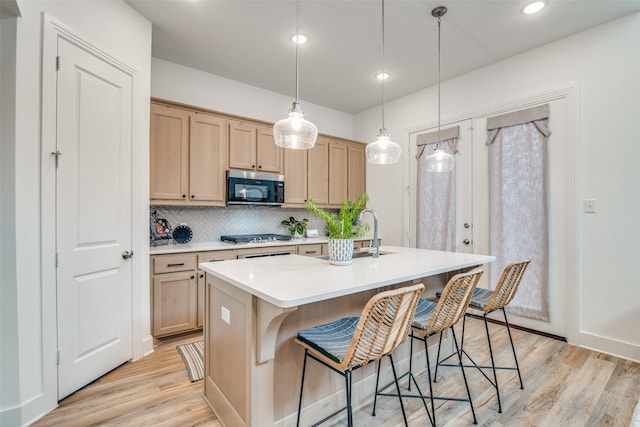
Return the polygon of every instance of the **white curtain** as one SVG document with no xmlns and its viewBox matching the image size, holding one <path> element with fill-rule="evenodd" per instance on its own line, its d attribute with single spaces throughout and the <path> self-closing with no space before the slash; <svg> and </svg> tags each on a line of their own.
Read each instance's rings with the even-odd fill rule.
<svg viewBox="0 0 640 427">
<path fill-rule="evenodd" d="M 426 170 L 425 159 L 433 150 L 436 144 L 440 142 L 443 149 L 450 154 L 456 155 L 459 127 L 441 130 L 438 138 L 438 132 L 425 133 L 417 136 L 416 142 L 418 146 L 417 163 L 417 237 L 416 246 L 419 248 L 448 251 L 455 251 L 456 227 L 456 177 L 455 166 L 453 171 L 433 173 Z"/>
<path fill-rule="evenodd" d="M 489 155 L 490 213 L 490 253 L 497 258 L 490 268 L 490 281 L 494 287 L 504 266 L 510 262 L 527 259 L 532 261 L 523 277 L 522 281 L 514 299 L 508 306 L 508 310 L 518 315 L 540 320 L 549 321 L 549 261 L 547 198 L 548 182 L 547 149 L 549 105 L 529 109 L 487 119 Z"/>
</svg>

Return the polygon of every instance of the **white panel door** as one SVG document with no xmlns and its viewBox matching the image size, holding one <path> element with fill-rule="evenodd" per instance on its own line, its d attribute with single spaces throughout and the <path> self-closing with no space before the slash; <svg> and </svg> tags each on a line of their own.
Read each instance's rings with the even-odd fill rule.
<svg viewBox="0 0 640 427">
<path fill-rule="evenodd" d="M 57 304 L 59 360 L 58 374 L 59 400 L 132 358 L 131 260 L 123 258 L 123 252 L 131 250 L 131 122 L 132 78 L 122 71 L 63 38 L 58 38 L 58 53 L 61 65 L 58 74 L 57 107 L 57 149 L 59 153 L 56 192 L 56 241 L 58 258 L 57 279 Z"/>
</svg>

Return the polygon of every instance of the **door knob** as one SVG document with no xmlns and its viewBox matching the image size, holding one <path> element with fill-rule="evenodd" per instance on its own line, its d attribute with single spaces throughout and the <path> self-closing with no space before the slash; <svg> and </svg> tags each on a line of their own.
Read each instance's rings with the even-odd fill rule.
<svg viewBox="0 0 640 427">
<path fill-rule="evenodd" d="M 468 223 L 464 223 L 463 227 L 464 225 L 464 229 L 465 227 L 466 229 L 470 228 L 470 224 Z"/>
<path fill-rule="evenodd" d="M 122 254 L 122 258 L 125 260 L 129 259 L 133 257 L 134 253 L 133 251 L 124 251 Z"/>
<path fill-rule="evenodd" d="M 465 245 L 469 245 L 470 244 L 470 240 L 468 239 L 464 239 L 463 242 Z"/>
</svg>

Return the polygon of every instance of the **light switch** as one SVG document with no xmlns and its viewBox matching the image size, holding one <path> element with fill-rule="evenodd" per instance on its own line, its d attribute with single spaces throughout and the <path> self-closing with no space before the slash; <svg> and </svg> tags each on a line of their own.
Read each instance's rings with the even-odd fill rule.
<svg viewBox="0 0 640 427">
<path fill-rule="evenodd" d="M 596 211 L 596 199 L 585 199 L 584 202 L 584 212 L 587 213 L 595 213 Z"/>
<path fill-rule="evenodd" d="M 230 324 L 230 310 L 223 306 L 221 306 L 221 316 L 222 320 L 228 324 Z"/>
</svg>

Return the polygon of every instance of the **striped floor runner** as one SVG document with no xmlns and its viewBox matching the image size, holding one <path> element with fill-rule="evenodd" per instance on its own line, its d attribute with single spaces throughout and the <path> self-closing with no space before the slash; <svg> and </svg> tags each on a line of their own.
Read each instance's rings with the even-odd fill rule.
<svg viewBox="0 0 640 427">
<path fill-rule="evenodd" d="M 177 346 L 176 348 L 183 360 L 191 382 L 195 382 L 203 379 L 204 373 L 203 365 L 204 347 L 204 343 L 202 340 L 191 343 Z"/>
</svg>

